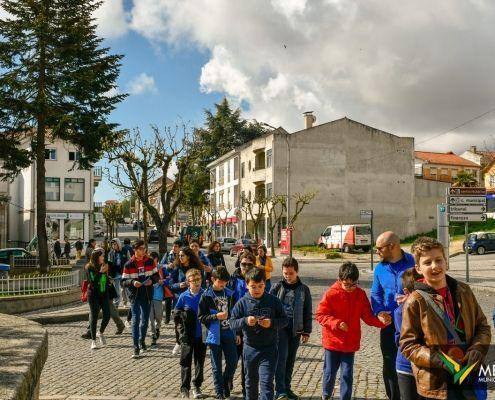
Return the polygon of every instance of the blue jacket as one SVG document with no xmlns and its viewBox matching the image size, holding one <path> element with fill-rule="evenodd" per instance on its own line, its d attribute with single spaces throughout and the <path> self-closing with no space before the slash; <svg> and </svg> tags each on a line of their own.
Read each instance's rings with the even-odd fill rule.
<svg viewBox="0 0 495 400">
<path fill-rule="evenodd" d="M 401 330 L 402 322 L 403 309 L 404 303 L 396 308 L 393 315 L 394 319 L 395 331 L 395 342 L 398 348 L 399 346 L 399 342 Z M 399 349 L 397 352 L 396 361 L 396 371 L 400 371 L 400 372 L 412 375 L 412 369 L 410 361 L 406 359 Z"/>
<path fill-rule="evenodd" d="M 377 264 L 374 273 L 374 277 L 371 290 L 371 303 L 374 314 L 376 315 L 382 311 L 385 311 L 393 313 L 398 306 L 396 299 L 396 294 L 402 292 L 402 286 L 400 277 L 402 272 L 414 266 L 415 262 L 413 257 L 411 254 L 403 252 L 403 258 L 399 261 L 395 263 L 381 262 Z"/>
<path fill-rule="evenodd" d="M 281 301 L 276 297 L 265 292 L 260 299 L 253 298 L 249 293 L 245 294 L 234 306 L 230 320 L 229 320 L 231 329 L 235 331 L 243 331 L 244 345 L 258 349 L 276 346 L 278 339 L 278 330 L 286 327 L 288 322 L 286 314 Z M 268 328 L 264 328 L 257 324 L 251 327 L 247 323 L 247 316 L 263 317 L 271 319 L 271 326 Z"/>
<path fill-rule="evenodd" d="M 230 280 L 227 286 L 230 289 L 234 292 L 233 295 L 235 302 L 239 301 L 247 292 L 247 286 L 244 278 L 240 273 L 238 269 L 236 269 L 232 275 Z"/>
<path fill-rule="evenodd" d="M 283 280 L 279 282 L 271 288 L 270 293 L 271 294 L 277 297 L 283 302 L 287 290 L 293 289 L 295 292 L 294 305 L 293 303 L 294 315 L 291 328 L 293 336 L 303 334 L 310 335 L 312 331 L 312 321 L 313 317 L 312 312 L 312 299 L 310 289 L 298 279 L 298 281 L 295 285 L 290 285 Z"/>
<path fill-rule="evenodd" d="M 207 330 L 207 335 L 205 343 L 219 345 L 221 344 L 221 337 L 228 336 L 234 339 L 234 332 L 228 326 L 221 330 L 220 321 L 216 318 L 216 314 L 221 311 L 217 307 L 215 300 L 215 294 L 211 285 L 203 294 L 199 304 L 199 312 L 198 317 L 201 323 L 204 324 Z M 232 309 L 234 305 L 233 291 L 225 287 L 224 292 L 227 299 L 227 305 L 228 315 L 231 315 Z M 228 325 L 229 321 L 225 320 Z"/>
</svg>

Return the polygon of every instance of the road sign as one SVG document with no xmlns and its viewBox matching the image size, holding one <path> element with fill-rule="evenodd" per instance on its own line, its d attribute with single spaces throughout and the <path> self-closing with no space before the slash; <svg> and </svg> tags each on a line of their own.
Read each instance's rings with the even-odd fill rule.
<svg viewBox="0 0 495 400">
<path fill-rule="evenodd" d="M 360 210 L 360 218 L 363 219 L 368 219 L 373 217 L 373 210 Z"/>
<path fill-rule="evenodd" d="M 448 201 L 450 205 L 480 205 L 486 206 L 486 197 L 484 196 L 448 196 Z"/>
<path fill-rule="evenodd" d="M 452 222 L 483 222 L 487 220 L 486 214 L 449 214 L 449 221 Z"/>
<path fill-rule="evenodd" d="M 451 196 L 486 196 L 486 189 L 481 187 L 450 187 L 447 194 Z"/>
<path fill-rule="evenodd" d="M 486 206 L 484 205 L 450 205 L 449 208 L 449 213 L 456 214 L 478 214 L 485 213 L 486 211 Z"/>
</svg>

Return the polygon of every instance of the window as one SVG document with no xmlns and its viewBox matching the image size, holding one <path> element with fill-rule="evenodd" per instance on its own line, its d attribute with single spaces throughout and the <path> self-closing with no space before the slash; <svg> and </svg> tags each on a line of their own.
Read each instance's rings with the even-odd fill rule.
<svg viewBox="0 0 495 400">
<path fill-rule="evenodd" d="M 248 165 L 248 170 L 251 171 L 251 160 L 249 160 Z"/>
<path fill-rule="evenodd" d="M 245 176 L 245 164 L 243 161 L 241 164 L 241 178 L 244 178 Z"/>
<path fill-rule="evenodd" d="M 266 192 L 265 185 L 263 184 L 259 185 L 258 184 L 255 188 L 255 199 L 261 199 L 265 198 L 266 194 Z"/>
<path fill-rule="evenodd" d="M 272 183 L 267 183 L 266 186 L 266 194 L 267 198 L 270 198 L 272 195 Z"/>
<path fill-rule="evenodd" d="M 245 198 L 245 192 L 243 191 L 242 190 L 240 198 L 241 206 L 245 205 L 244 204 Z"/>
<path fill-rule="evenodd" d="M 441 175 L 446 176 L 448 172 L 449 171 L 445 168 L 442 168 L 441 171 Z"/>
<path fill-rule="evenodd" d="M 229 161 L 225 164 L 227 164 L 227 176 L 226 181 L 229 182 L 230 182 L 230 161 Z"/>
<path fill-rule="evenodd" d="M 69 151 L 69 161 L 79 161 L 81 154 L 79 151 Z"/>
<path fill-rule="evenodd" d="M 238 207 L 239 205 L 239 185 L 235 185 L 233 191 L 234 189 L 234 207 Z"/>
<path fill-rule="evenodd" d="M 437 172 L 437 168 L 435 167 L 430 167 L 430 171 L 429 171 L 431 176 L 435 176 L 436 178 Z"/>
<path fill-rule="evenodd" d="M 60 178 L 56 178 L 46 177 L 45 180 L 45 189 L 46 201 L 60 201 Z"/>
<path fill-rule="evenodd" d="M 70 220 L 66 219 L 64 225 L 64 237 L 68 237 L 70 241 L 71 240 L 77 240 L 78 238 L 82 238 L 84 235 L 84 220 L 82 219 L 78 219 Z"/>
<path fill-rule="evenodd" d="M 85 183 L 84 179 L 78 178 L 64 178 L 64 201 L 80 202 L 84 202 L 85 192 L 84 194 L 85 188 Z"/>
<path fill-rule="evenodd" d="M 223 210 L 224 196 L 224 191 L 220 191 L 219 194 L 219 204 L 218 204 L 221 210 L 222 208 Z"/>
<path fill-rule="evenodd" d="M 489 183 L 490 187 L 494 187 L 495 185 L 495 175 L 490 175 L 489 178 Z"/>
<path fill-rule="evenodd" d="M 56 160 L 56 149 L 45 149 L 45 160 Z"/>
<path fill-rule="evenodd" d="M 452 168 L 451 173 L 452 178 L 456 178 L 457 176 L 457 171 L 458 173 L 457 169 L 453 169 Z"/>
<path fill-rule="evenodd" d="M 239 157 L 235 157 L 234 160 L 234 177 L 233 179 L 235 180 L 239 178 Z"/>
<path fill-rule="evenodd" d="M 219 185 L 223 185 L 224 183 L 224 165 L 222 164 L 219 168 Z"/>
<path fill-rule="evenodd" d="M 268 149 L 266 152 L 266 167 L 268 168 L 272 166 L 272 149 Z"/>
</svg>

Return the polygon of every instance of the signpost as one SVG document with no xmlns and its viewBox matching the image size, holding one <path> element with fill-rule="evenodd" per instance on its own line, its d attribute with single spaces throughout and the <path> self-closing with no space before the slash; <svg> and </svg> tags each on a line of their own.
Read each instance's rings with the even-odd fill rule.
<svg viewBox="0 0 495 400">
<path fill-rule="evenodd" d="M 371 271 L 373 271 L 374 263 L 373 257 L 374 253 L 374 247 L 373 226 L 373 210 L 360 210 L 360 218 L 363 219 L 369 219 L 370 221 L 371 240 L 370 249 L 370 263 Z"/>
<path fill-rule="evenodd" d="M 469 253 L 467 248 L 468 238 L 468 223 L 476 221 L 486 221 L 486 189 L 479 187 L 452 187 L 447 189 L 447 202 L 449 205 L 449 222 L 465 222 L 465 244 L 466 268 L 466 281 L 469 282 Z"/>
<path fill-rule="evenodd" d="M 449 240 L 450 242 L 449 233 L 449 228 L 448 209 L 446 204 L 437 204 L 437 240 L 444 246 L 446 258 L 449 259 Z"/>
</svg>

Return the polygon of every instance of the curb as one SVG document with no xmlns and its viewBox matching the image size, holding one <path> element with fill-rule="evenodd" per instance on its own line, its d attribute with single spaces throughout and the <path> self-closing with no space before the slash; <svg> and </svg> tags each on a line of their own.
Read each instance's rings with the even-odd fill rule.
<svg viewBox="0 0 495 400">
<path fill-rule="evenodd" d="M 36 315 L 24 317 L 27 319 L 38 323 L 42 325 L 47 325 L 67 323 L 73 322 L 88 321 L 89 319 L 89 312 L 84 311 L 86 312 L 67 313 L 52 315 Z M 119 308 L 119 316 L 126 316 L 129 309 Z"/>
</svg>

